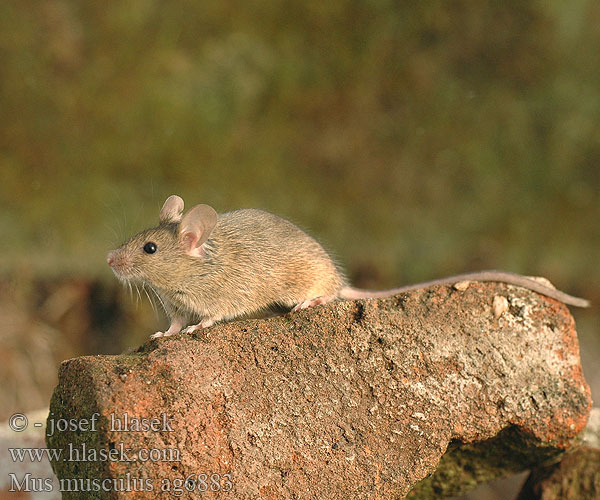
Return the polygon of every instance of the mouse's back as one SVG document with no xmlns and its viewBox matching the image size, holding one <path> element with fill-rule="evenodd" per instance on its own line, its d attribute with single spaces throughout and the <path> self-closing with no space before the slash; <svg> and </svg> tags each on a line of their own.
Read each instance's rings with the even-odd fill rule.
<svg viewBox="0 0 600 500">
<path fill-rule="evenodd" d="M 345 284 L 345 279 L 331 258 L 319 243 L 291 222 L 262 210 L 252 209 L 242 209 L 218 215 L 216 226 L 206 244 L 207 255 L 220 267 L 221 272 L 215 278 L 222 290 L 227 289 L 231 296 L 250 305 L 261 303 L 261 307 L 271 304 L 279 304 L 290 308 L 308 299 L 323 296 L 335 296 Z"/>
</svg>

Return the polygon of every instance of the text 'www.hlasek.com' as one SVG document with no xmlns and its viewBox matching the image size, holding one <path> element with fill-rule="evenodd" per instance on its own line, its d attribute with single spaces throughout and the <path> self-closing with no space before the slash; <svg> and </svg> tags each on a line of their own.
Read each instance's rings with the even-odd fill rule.
<svg viewBox="0 0 600 500">
<path fill-rule="evenodd" d="M 226 492 L 233 490 L 232 476 L 230 472 L 202 471 L 188 471 L 182 474 L 179 466 L 182 461 L 180 448 L 174 447 L 130 448 L 119 442 L 112 441 L 103 446 L 88 438 L 99 429 L 118 435 L 118 433 L 152 432 L 165 433 L 173 432 L 173 420 L 164 413 L 152 418 L 133 417 L 126 413 L 119 415 L 111 414 L 102 418 L 98 412 L 86 419 L 69 419 L 48 417 L 45 427 L 47 438 L 59 433 L 72 433 L 73 440 L 61 448 L 25 447 L 8 448 L 10 459 L 16 464 L 51 462 L 55 464 L 65 462 L 97 464 L 111 462 L 142 464 L 162 462 L 172 464 L 171 472 L 180 471 L 179 475 L 173 474 L 168 477 L 148 477 L 142 472 L 137 476 L 127 471 L 119 477 L 61 477 L 57 481 L 52 477 L 37 477 L 28 472 L 8 472 L 9 492 L 49 492 L 57 488 L 62 492 L 148 492 L 167 493 L 176 498 L 189 493 Z M 30 424 L 25 414 L 18 413 L 9 418 L 9 428 L 16 432 L 23 432 Z M 44 427 L 41 423 L 35 422 L 33 427 Z M 100 472 L 103 467 L 94 467 Z"/>
</svg>

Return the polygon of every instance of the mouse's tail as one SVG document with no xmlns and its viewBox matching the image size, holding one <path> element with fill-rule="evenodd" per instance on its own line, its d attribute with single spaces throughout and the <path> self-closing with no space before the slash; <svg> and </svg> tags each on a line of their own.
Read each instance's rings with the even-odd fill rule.
<svg viewBox="0 0 600 500">
<path fill-rule="evenodd" d="M 575 297 L 528 277 L 512 273 L 499 271 L 481 271 L 481 272 L 461 274 L 449 277 L 381 291 L 376 291 L 361 289 L 350 287 L 345 287 L 340 290 L 339 297 L 343 299 L 347 299 L 386 298 L 397 294 L 438 285 L 442 285 L 455 284 L 462 281 L 498 282 L 502 282 L 523 287 L 573 306 L 586 308 L 590 306 L 590 302 L 585 299 Z"/>
<path fill-rule="evenodd" d="M 375 291 L 375 290 L 360 289 L 352 287 L 345 287 L 340 290 L 339 295 L 340 298 L 354 300 L 358 299 L 375 298 L 387 298 L 406 291 L 404 288 L 396 288 L 392 289 Z"/>
</svg>

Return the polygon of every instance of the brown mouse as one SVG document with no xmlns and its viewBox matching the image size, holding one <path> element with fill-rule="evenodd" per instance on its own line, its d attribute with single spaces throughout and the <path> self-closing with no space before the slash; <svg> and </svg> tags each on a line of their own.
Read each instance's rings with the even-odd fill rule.
<svg viewBox="0 0 600 500">
<path fill-rule="evenodd" d="M 571 296 L 530 278 L 506 272 L 490 271 L 464 274 L 384 291 L 362 290 L 350 287 L 342 272 L 319 243 L 289 221 L 261 210 L 245 209 L 219 214 L 209 205 L 196 205 L 183 215 L 184 201 L 174 194 L 166 200 L 160 212 L 158 226 L 141 232 L 108 254 L 107 261 L 118 278 L 126 283 L 149 288 L 157 295 L 171 321 L 169 328 L 164 332 L 158 332 L 151 337 L 171 335 L 181 332 L 190 333 L 218 322 L 239 318 L 265 316 L 272 312 L 295 310 L 338 299 L 385 297 L 411 290 L 464 281 L 497 281 L 524 287 L 571 305 L 585 307 L 590 304 L 585 300 Z"/>
</svg>

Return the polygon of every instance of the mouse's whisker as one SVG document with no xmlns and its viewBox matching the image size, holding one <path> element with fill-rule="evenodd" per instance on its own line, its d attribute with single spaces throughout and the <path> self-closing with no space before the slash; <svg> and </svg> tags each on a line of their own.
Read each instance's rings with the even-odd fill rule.
<svg viewBox="0 0 600 500">
<path fill-rule="evenodd" d="M 154 294 L 157 298 L 163 308 L 163 309 L 168 315 L 167 310 L 167 309 L 163 300 L 161 297 L 154 288 L 155 287 L 149 286 L 150 289 Z"/>
<path fill-rule="evenodd" d="M 146 287 L 144 283 L 142 286 L 142 289 L 147 297 L 155 314 L 158 320 L 159 315 L 155 302 L 152 298 L 148 292 L 147 288 Z"/>
<path fill-rule="evenodd" d="M 137 293 L 137 297 L 136 302 L 138 306 L 139 308 L 139 306 L 142 301 L 142 299 L 138 284 L 136 282 L 135 287 Z"/>
<path fill-rule="evenodd" d="M 145 284 L 141 284 L 141 289 L 148 299 L 153 310 L 155 310 L 154 304 L 152 299 L 151 298 L 148 294 Z"/>
</svg>

